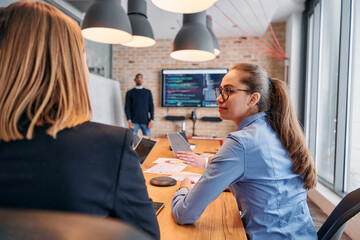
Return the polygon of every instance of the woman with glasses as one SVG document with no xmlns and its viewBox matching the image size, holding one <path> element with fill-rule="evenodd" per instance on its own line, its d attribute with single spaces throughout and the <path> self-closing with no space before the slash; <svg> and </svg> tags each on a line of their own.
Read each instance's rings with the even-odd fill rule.
<svg viewBox="0 0 360 240">
<path fill-rule="evenodd" d="M 143 175 L 139 165 L 138 157 L 131 147 L 132 133 L 127 129 L 90 122 L 92 113 L 87 88 L 89 74 L 86 63 L 84 40 L 79 27 L 76 22 L 51 5 L 40 2 L 20 1 L 0 10 L 0 184 L 0 207 L 51 210 L 84 213 L 120 219 L 141 229 L 156 239 L 160 239 L 159 227 L 152 203 L 149 199 Z"/>
<path fill-rule="evenodd" d="M 307 206 L 307 190 L 313 188 L 316 183 L 316 173 L 311 155 L 305 143 L 305 139 L 291 103 L 286 84 L 282 81 L 269 78 L 267 73 L 262 67 L 251 64 L 237 64 L 224 76 L 220 88 L 216 90 L 219 114 L 222 119 L 234 121 L 238 130 L 229 134 L 226 140 L 212 160 L 206 167 L 202 176 L 196 184 L 187 179 L 182 182 L 172 201 L 172 215 L 179 224 L 191 224 L 197 220 L 210 202 L 217 198 L 228 185 L 236 200 L 249 239 L 317 239 L 316 231 Z M 182 158 L 192 158 L 191 153 Z"/>
</svg>

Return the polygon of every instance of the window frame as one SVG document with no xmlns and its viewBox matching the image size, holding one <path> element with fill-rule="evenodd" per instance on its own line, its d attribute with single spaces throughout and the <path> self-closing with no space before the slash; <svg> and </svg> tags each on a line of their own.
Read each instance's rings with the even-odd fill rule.
<svg viewBox="0 0 360 240">
<path fill-rule="evenodd" d="M 346 172 L 349 152 L 348 145 L 348 136 L 350 116 L 350 89 L 351 85 L 350 80 L 350 71 L 352 43 L 352 25 L 354 17 L 354 0 L 342 0 L 341 5 L 340 39 L 339 54 L 338 78 L 337 80 L 338 88 L 337 111 L 336 116 L 337 120 L 336 127 L 336 139 L 334 169 L 334 184 L 330 183 L 318 175 L 319 182 L 331 189 L 340 196 L 345 196 Z M 322 20 L 316 21 L 322 18 L 322 5 L 324 0 L 308 0 L 306 3 L 306 9 L 304 13 L 307 34 L 306 43 L 305 59 L 302 68 L 306 73 L 303 79 L 306 85 L 305 98 L 304 120 L 305 134 L 309 149 L 312 155 L 316 158 L 317 128 L 317 120 L 319 97 L 319 91 L 318 86 L 319 82 L 320 50 L 321 37 Z M 313 22 L 309 21 L 312 17 Z"/>
</svg>

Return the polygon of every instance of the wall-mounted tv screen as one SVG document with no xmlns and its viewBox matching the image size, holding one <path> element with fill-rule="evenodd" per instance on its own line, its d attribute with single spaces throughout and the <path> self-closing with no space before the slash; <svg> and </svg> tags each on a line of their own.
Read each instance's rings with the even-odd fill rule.
<svg viewBox="0 0 360 240">
<path fill-rule="evenodd" d="M 162 70 L 162 107 L 217 107 L 218 105 L 216 101 L 215 88 L 219 87 L 224 76 L 228 71 L 228 69 L 217 69 L 166 69 Z"/>
</svg>

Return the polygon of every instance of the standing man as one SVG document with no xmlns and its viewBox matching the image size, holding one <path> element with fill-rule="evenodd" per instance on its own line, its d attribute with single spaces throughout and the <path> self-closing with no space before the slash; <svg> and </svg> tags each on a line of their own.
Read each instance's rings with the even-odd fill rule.
<svg viewBox="0 0 360 240">
<path fill-rule="evenodd" d="M 152 95 L 150 90 L 147 89 L 142 86 L 143 82 L 143 74 L 137 73 L 134 80 L 136 85 L 133 89 L 129 90 L 126 94 L 125 109 L 126 116 L 128 121 L 129 128 L 133 130 L 133 134 L 137 135 L 139 128 L 141 128 L 143 135 L 150 136 L 150 129 L 153 125 L 154 115 L 154 108 Z"/>
</svg>

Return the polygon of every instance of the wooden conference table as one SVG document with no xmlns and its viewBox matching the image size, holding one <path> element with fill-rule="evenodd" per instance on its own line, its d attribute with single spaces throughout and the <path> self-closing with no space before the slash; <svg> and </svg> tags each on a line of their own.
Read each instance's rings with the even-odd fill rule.
<svg viewBox="0 0 360 240">
<path fill-rule="evenodd" d="M 199 240 L 204 239 L 239 239 L 247 239 L 240 215 L 237 207 L 236 200 L 230 192 L 224 192 L 206 208 L 202 215 L 194 224 L 188 225 L 178 225 L 173 218 L 171 214 L 171 201 L 180 184 L 180 182 L 173 186 L 167 187 L 159 187 L 153 186 L 149 183 L 150 179 L 160 175 L 144 173 L 149 195 L 152 200 L 158 202 L 165 202 L 165 207 L 157 216 L 161 234 L 161 239 L 166 240 L 170 240 L 174 239 L 179 240 L 190 240 L 194 239 Z M 174 158 L 173 152 L 169 148 L 170 144 L 168 139 L 160 139 L 155 148 L 148 157 L 143 166 L 143 171 L 155 165 L 151 163 L 160 157 L 170 158 Z M 219 141 L 213 140 L 199 140 L 191 139 L 190 142 L 196 144 L 194 152 L 201 153 L 205 151 L 214 152 L 220 146 Z M 199 169 L 189 166 L 182 171 L 202 173 L 203 169 Z"/>
</svg>

